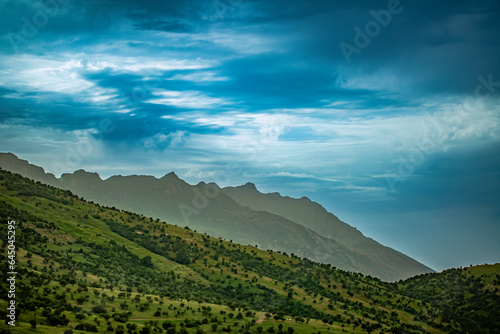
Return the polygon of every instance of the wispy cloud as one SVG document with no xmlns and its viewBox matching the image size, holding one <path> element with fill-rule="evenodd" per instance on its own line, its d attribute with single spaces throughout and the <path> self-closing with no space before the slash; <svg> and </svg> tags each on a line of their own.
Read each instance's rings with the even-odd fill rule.
<svg viewBox="0 0 500 334">
<path fill-rule="evenodd" d="M 108 175 L 119 173 L 150 173 L 159 176 L 173 169 L 193 182 L 210 181 L 229 165 L 238 165 L 239 172 L 231 176 L 231 185 L 252 181 L 263 188 L 300 196 L 308 194 L 336 211 L 367 213 L 360 219 L 370 221 L 372 211 L 384 215 L 388 210 L 415 210 L 411 205 L 424 207 L 430 212 L 438 205 L 471 207 L 471 211 L 498 203 L 499 185 L 498 179 L 500 136 L 500 86 L 499 3 L 446 0 L 438 3 L 410 2 L 404 11 L 347 62 L 338 45 L 342 42 L 354 42 L 356 25 L 362 28 L 378 5 L 370 1 L 304 1 L 264 0 L 235 2 L 222 11 L 209 2 L 170 1 L 120 2 L 69 2 L 43 26 L 25 37 L 23 16 L 30 19 L 43 3 L 7 0 L 0 3 L 0 149 L 20 155 L 55 172 L 86 168 Z M 67 159 L 84 141 L 91 142 L 91 152 L 68 164 Z M 486 97 L 475 96 L 479 84 Z M 498 214 L 487 213 L 491 220 L 498 220 Z M 103 131 L 101 124 L 109 124 L 110 131 Z"/>
<path fill-rule="evenodd" d="M 215 108 L 221 106 L 230 104 L 230 102 L 225 100 L 222 98 L 216 98 L 210 97 L 200 92 L 194 91 L 170 91 L 158 90 L 152 93 L 157 98 L 153 98 L 145 101 L 145 103 L 168 105 L 175 106 L 181 108 L 200 109 Z"/>
</svg>

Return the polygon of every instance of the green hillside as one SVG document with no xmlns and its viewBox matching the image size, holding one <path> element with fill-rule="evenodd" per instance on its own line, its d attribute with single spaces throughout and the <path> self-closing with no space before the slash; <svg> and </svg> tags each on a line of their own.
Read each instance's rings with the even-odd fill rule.
<svg viewBox="0 0 500 334">
<path fill-rule="evenodd" d="M 151 176 L 113 176 L 103 181 L 98 174 L 80 170 L 70 174 L 63 174 L 60 179 L 45 173 L 43 169 L 18 158 L 12 154 L 0 153 L 0 167 L 47 184 L 71 191 L 77 195 L 105 206 L 114 207 L 170 222 L 242 244 L 256 246 L 261 249 L 293 253 L 302 258 L 306 257 L 317 262 L 327 263 L 345 270 L 358 272 L 380 278 L 385 281 L 395 281 L 433 270 L 404 255 L 363 236 L 360 232 L 340 221 L 318 204 L 305 199 L 301 200 L 279 201 L 279 197 L 268 201 L 271 207 L 252 209 L 226 194 L 227 188 L 221 190 L 215 183 L 191 185 L 181 179 L 174 173 L 170 173 L 159 179 Z M 315 224 L 310 224 L 303 217 L 313 217 Z M 355 234 L 356 243 L 349 242 Z M 324 226 L 331 226 L 327 230 Z"/>
<path fill-rule="evenodd" d="M 452 330 L 459 332 L 470 314 L 446 309 L 447 303 L 436 303 L 435 298 L 454 297 L 454 292 L 445 290 L 445 295 L 437 297 L 434 290 L 428 288 L 428 277 L 447 283 L 448 273 L 422 276 L 396 284 L 337 269 L 289 254 L 263 250 L 226 241 L 130 212 L 125 212 L 86 201 L 67 191 L 44 185 L 5 171 L 0 171 L 0 208 L 2 253 L 0 257 L 2 280 L 6 281 L 7 266 L 8 222 L 14 220 L 16 228 L 16 287 L 17 325 L 13 327 L 1 322 L 0 331 L 7 333 L 81 333 L 87 332 L 114 333 L 342 333 L 440 333 Z M 473 304 L 498 305 L 499 267 L 485 269 L 469 268 L 462 271 L 464 275 L 474 278 L 475 288 L 462 291 Z M 5 320 L 8 299 L 8 285 L 1 285 L 0 313 Z M 499 319 L 498 307 L 490 308 L 485 307 L 480 312 L 490 319 Z M 478 328 L 478 333 L 496 333 L 495 321 Z"/>
<path fill-rule="evenodd" d="M 430 316 L 440 315 L 442 320 L 460 327 L 464 332 L 473 333 L 500 333 L 500 300 L 499 296 L 500 278 L 500 264 L 471 267 L 463 269 L 450 269 L 438 274 L 431 274 L 423 275 L 398 283 L 398 292 L 419 299 L 431 305 Z"/>
</svg>

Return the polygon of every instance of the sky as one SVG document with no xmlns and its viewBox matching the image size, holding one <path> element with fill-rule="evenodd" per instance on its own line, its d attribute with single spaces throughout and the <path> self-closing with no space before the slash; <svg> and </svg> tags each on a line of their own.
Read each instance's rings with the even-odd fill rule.
<svg viewBox="0 0 500 334">
<path fill-rule="evenodd" d="M 67 0 L 2 0 L 0 6 L 0 152 L 11 152 L 56 175 L 81 169 L 98 172 L 103 179 L 115 175 L 146 174 L 160 177 L 172 171 L 189 183 L 216 182 L 223 187 L 253 182 L 261 192 L 274 192 L 293 197 L 308 196 L 363 233 L 436 269 L 500 262 L 500 3 L 496 1 L 399 1 L 195 0 L 87 1 Z"/>
</svg>

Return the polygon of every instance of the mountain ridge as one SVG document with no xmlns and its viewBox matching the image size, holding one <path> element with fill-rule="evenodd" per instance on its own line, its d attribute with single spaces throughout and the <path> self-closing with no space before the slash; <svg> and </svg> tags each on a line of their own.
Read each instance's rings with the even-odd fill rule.
<svg viewBox="0 0 500 334">
<path fill-rule="evenodd" d="M 230 196 L 240 204 L 249 207 L 254 210 L 261 210 L 273 213 L 284 217 L 338 242 L 349 249 L 354 250 L 370 257 L 374 261 L 378 260 L 374 257 L 385 257 L 392 262 L 397 262 L 401 267 L 405 261 L 417 261 L 398 251 L 383 245 L 372 239 L 363 235 L 361 231 L 345 223 L 332 213 L 327 211 L 321 204 L 313 201 L 306 197 L 294 198 L 287 196 L 283 196 L 276 192 L 270 193 L 261 193 L 254 184 L 248 183 L 242 186 L 222 188 L 222 191 Z"/>
</svg>

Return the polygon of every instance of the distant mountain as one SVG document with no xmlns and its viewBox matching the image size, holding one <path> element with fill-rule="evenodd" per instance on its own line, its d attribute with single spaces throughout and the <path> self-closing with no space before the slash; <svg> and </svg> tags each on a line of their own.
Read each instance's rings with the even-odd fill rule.
<svg viewBox="0 0 500 334">
<path fill-rule="evenodd" d="M 356 241 L 363 237 L 361 232 L 349 225 L 343 222 L 319 204 L 306 197 L 296 199 L 285 196 L 281 196 L 278 192 L 265 194 L 258 191 L 254 183 L 250 183 L 237 187 L 228 187 L 221 189 L 224 193 L 230 196 L 240 204 L 256 210 L 266 211 L 280 215 L 335 240 L 342 240 L 343 243 L 351 243 Z"/>
<path fill-rule="evenodd" d="M 425 272 L 433 271 L 413 259 L 391 248 L 384 246 L 372 239 L 366 237 L 359 231 L 353 227 L 343 222 L 319 204 L 306 197 L 298 199 L 282 196 L 278 193 L 270 193 L 266 194 L 259 192 L 254 184 L 248 183 L 242 186 L 225 188 L 221 191 L 230 196 L 241 205 L 246 206 L 254 210 L 265 211 L 284 217 L 314 231 L 320 235 L 334 240 L 348 249 L 360 253 L 369 258 L 370 262 L 377 264 L 379 270 L 394 271 L 405 277 L 410 277 Z"/>
<path fill-rule="evenodd" d="M 50 173 L 46 173 L 44 169 L 38 166 L 30 164 L 28 161 L 19 159 L 17 156 L 11 153 L 0 153 L 0 167 L 10 171 L 14 171 L 19 174 L 25 177 L 50 185 L 55 186 L 59 185 L 59 181 L 54 175 Z"/>
<path fill-rule="evenodd" d="M 284 252 L 316 261 L 330 264 L 341 269 L 359 272 L 388 281 L 394 281 L 422 273 L 433 272 L 429 268 L 404 255 L 363 236 L 360 232 L 340 221 L 318 204 L 304 198 L 299 200 L 288 199 L 272 193 L 276 207 L 251 208 L 258 205 L 259 193 L 253 185 L 247 185 L 242 187 L 221 189 L 215 184 L 206 184 L 202 182 L 196 185 L 191 185 L 180 179 L 174 173 L 170 173 L 159 179 L 152 176 L 114 176 L 103 181 L 98 174 L 80 170 L 70 174 L 63 174 L 59 180 L 51 174 L 46 174 L 43 169 L 18 158 L 12 154 L 0 153 L 0 167 L 40 182 L 68 190 L 86 199 L 107 206 L 135 212 L 193 229 L 242 244 L 254 245 L 265 250 L 269 249 Z M 301 213 L 299 209 L 286 208 L 297 200 L 307 213 Z M 253 195 L 252 204 L 242 203 L 246 193 Z M 305 219 L 308 213 L 315 218 L 312 223 Z M 322 230 L 323 226 L 328 230 L 328 234 Z M 377 253 L 370 255 L 370 249 Z"/>
</svg>

